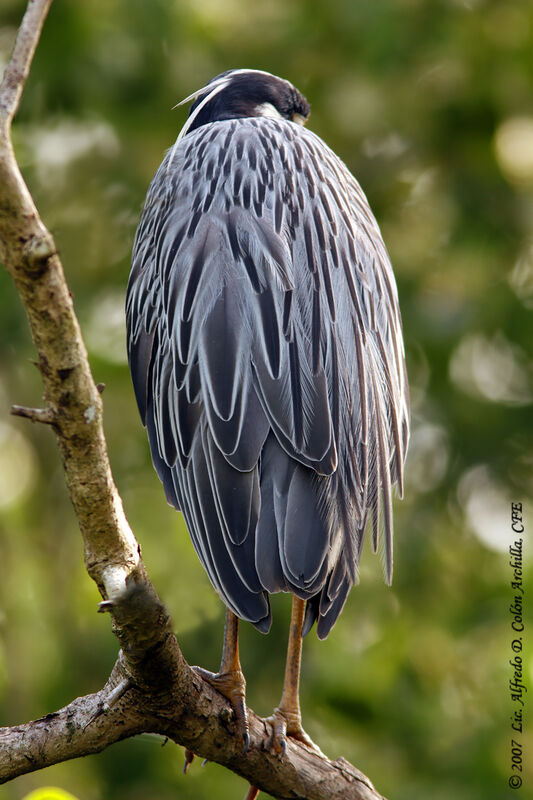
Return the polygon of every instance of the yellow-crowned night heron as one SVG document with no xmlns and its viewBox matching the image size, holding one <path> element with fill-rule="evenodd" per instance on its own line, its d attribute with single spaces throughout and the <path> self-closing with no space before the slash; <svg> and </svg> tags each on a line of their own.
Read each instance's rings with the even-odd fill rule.
<svg viewBox="0 0 533 800">
<path fill-rule="evenodd" d="M 319 137 L 302 127 L 311 110 L 304 96 L 287 81 L 257 70 L 229 70 L 183 101 L 195 99 L 187 121 L 151 183 L 135 242 L 127 301 L 129 360 L 139 409 L 148 433 L 153 462 L 171 505 L 182 510 L 197 554 L 227 609 L 223 657 L 219 674 L 201 673 L 232 701 L 243 738 L 248 741 L 243 678 L 238 655 L 238 618 L 249 621 L 264 633 L 271 627 L 270 593 L 291 592 L 293 604 L 285 680 L 281 704 L 272 717 L 271 748 L 282 754 L 287 734 L 309 742 L 302 728 L 298 699 L 301 639 L 316 620 L 318 637 L 325 639 L 341 611 L 356 577 L 367 522 L 371 516 L 374 551 L 381 544 L 387 583 L 392 577 L 392 485 L 401 489 L 409 426 L 408 396 L 400 315 L 394 276 L 380 232 L 362 190 L 347 168 Z"/>
</svg>

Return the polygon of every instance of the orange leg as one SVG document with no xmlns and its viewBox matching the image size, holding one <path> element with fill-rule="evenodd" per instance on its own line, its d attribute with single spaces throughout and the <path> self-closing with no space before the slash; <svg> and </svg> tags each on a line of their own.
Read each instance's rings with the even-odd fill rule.
<svg viewBox="0 0 533 800">
<path fill-rule="evenodd" d="M 249 731 L 246 711 L 245 696 L 246 683 L 241 667 L 239 657 L 238 630 L 239 618 L 227 608 L 222 657 L 219 672 L 215 674 L 199 667 L 195 667 L 196 672 L 205 680 L 230 701 L 234 712 L 238 733 L 242 736 L 244 744 L 244 753 L 249 747 Z"/>
<path fill-rule="evenodd" d="M 284 682 L 280 704 L 266 721 L 272 725 L 272 733 L 267 746 L 281 757 L 285 754 L 286 746 L 286 735 L 290 736 L 304 743 L 320 753 L 320 751 L 303 729 L 301 722 L 301 716 L 299 700 L 299 682 L 301 661 L 302 633 L 305 609 L 305 601 L 293 595 L 289 636 Z"/>
</svg>

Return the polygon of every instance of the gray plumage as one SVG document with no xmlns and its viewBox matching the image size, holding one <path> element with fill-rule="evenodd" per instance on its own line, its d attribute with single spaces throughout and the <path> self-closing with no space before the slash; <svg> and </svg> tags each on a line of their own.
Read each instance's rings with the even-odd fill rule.
<svg viewBox="0 0 533 800">
<path fill-rule="evenodd" d="M 287 119 L 258 116 L 214 120 L 186 132 L 165 158 L 151 185 L 135 240 L 127 301 L 128 348 L 133 382 L 142 419 L 147 428 L 154 465 L 164 486 L 168 502 L 183 513 L 196 550 L 217 592 L 233 612 L 265 632 L 271 623 L 268 594 L 287 590 L 307 600 L 306 631 L 316 619 L 318 636 L 325 637 L 337 619 L 355 579 L 367 522 L 372 517 L 372 540 L 375 551 L 381 537 L 386 580 L 392 577 L 392 485 L 402 488 L 402 473 L 408 438 L 408 394 L 397 292 L 391 265 L 376 222 L 356 178 L 318 136 Z"/>
</svg>

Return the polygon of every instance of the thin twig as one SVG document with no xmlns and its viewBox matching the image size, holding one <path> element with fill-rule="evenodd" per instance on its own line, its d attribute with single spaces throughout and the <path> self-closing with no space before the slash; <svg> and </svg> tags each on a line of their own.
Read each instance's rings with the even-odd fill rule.
<svg viewBox="0 0 533 800">
<path fill-rule="evenodd" d="M 56 412 L 50 407 L 48 407 L 43 409 L 33 408 L 17 405 L 13 405 L 10 410 L 12 415 L 29 419 L 34 422 L 39 422 L 45 424 L 54 424 L 56 421 Z"/>
<path fill-rule="evenodd" d="M 8 129 L 18 109 L 20 101 L 43 26 L 51 4 L 53 0 L 30 0 L 18 31 L 12 55 L 5 70 L 0 90 L 0 122 Z"/>
</svg>

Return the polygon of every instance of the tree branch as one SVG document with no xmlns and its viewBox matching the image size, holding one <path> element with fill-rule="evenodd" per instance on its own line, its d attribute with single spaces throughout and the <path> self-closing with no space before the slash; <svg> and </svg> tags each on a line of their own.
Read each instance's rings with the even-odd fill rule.
<svg viewBox="0 0 533 800">
<path fill-rule="evenodd" d="M 13 405 L 11 408 L 11 415 L 29 419 L 34 422 L 38 422 L 53 425 L 56 420 L 55 414 L 53 408 L 38 409 L 17 405 Z"/>
<path fill-rule="evenodd" d="M 38 363 L 43 379 L 45 400 L 53 417 L 71 499 L 77 515 L 84 540 L 87 569 L 106 597 L 123 588 L 126 577 L 140 565 L 137 543 L 124 515 L 122 503 L 112 478 L 102 424 L 102 401 L 91 374 L 85 347 L 53 238 L 42 222 L 19 170 L 12 147 L 10 127 L 51 0 L 33 0 L 28 5 L 0 91 L 0 255 L 18 290 L 25 308 L 38 354 Z"/>
<path fill-rule="evenodd" d="M 30 0 L 18 32 L 12 56 L 5 70 L 0 92 L 0 119 L 6 130 L 10 127 L 18 108 L 44 23 L 50 7 L 53 0 Z"/>
<path fill-rule="evenodd" d="M 13 278 L 27 314 L 44 384 L 45 409 L 13 407 L 15 414 L 51 424 L 55 432 L 64 465 L 66 480 L 85 544 L 85 562 L 104 599 L 101 610 L 110 610 L 121 651 L 108 681 L 99 693 L 76 699 L 65 708 L 24 725 L 0 729 L 0 782 L 69 759 L 100 751 L 117 741 L 146 731 L 166 736 L 206 759 L 220 763 L 276 797 L 315 800 L 380 800 L 368 778 L 342 759 L 332 762 L 289 738 L 285 755 L 281 760 L 264 750 L 266 723 L 249 710 L 251 749 L 243 755 L 240 737 L 233 736 L 232 712 L 227 702 L 186 663 L 171 628 L 169 618 L 148 579 L 111 474 L 102 423 L 102 400 L 91 374 L 87 354 L 54 240 L 41 220 L 18 167 L 11 141 L 11 126 L 51 0 L 30 0 L 0 90 L 0 258 Z"/>
<path fill-rule="evenodd" d="M 80 698 L 61 710 L 25 725 L 0 729 L 0 783 L 22 774 L 62 761 L 102 750 L 116 741 L 144 732 L 158 733 L 171 739 L 206 759 L 223 765 L 275 797 L 308 800 L 382 800 L 368 779 L 344 759 L 332 762 L 300 743 L 288 738 L 286 755 L 281 759 L 264 750 L 266 723 L 249 708 L 250 748 L 246 754 L 242 754 L 242 740 L 234 734 L 233 714 L 225 699 L 210 686 L 185 662 L 171 629 L 169 616 L 148 583 L 134 583 L 113 600 L 111 607 L 116 634 L 123 646 L 108 682 L 99 693 Z"/>
<path fill-rule="evenodd" d="M 68 706 L 27 724 L 0 729 L 0 783 L 4 783 L 20 775 L 43 768 L 52 764 L 90 754 L 100 752 L 115 742 L 144 731 L 143 721 L 129 710 L 123 713 L 118 708 L 107 714 L 98 714 L 105 701 L 107 686 L 100 692 L 76 699 Z"/>
</svg>

